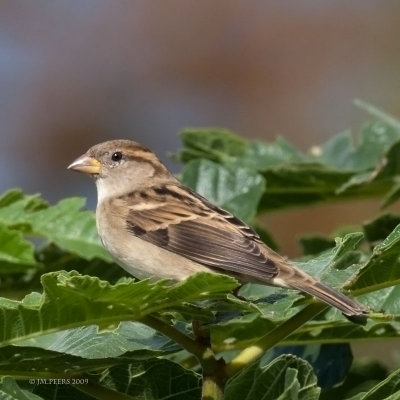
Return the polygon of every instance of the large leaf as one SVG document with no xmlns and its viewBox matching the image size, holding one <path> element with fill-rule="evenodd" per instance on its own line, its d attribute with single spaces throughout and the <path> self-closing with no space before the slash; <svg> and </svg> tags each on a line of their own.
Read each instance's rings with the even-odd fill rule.
<svg viewBox="0 0 400 400">
<path fill-rule="evenodd" d="M 381 156 L 389 150 L 393 144 L 400 140 L 400 130 L 392 126 L 385 122 L 377 120 L 366 124 L 361 131 L 357 146 L 354 145 L 351 136 L 348 132 L 341 134 L 335 136 L 323 146 L 321 154 L 319 158 L 323 161 L 342 169 L 355 170 L 366 170 L 374 168 L 379 161 Z"/>
<path fill-rule="evenodd" d="M 95 359 L 89 359 L 65 354 L 53 351 L 29 347 L 7 346 L 0 349 L 0 377 L 7 376 L 22 380 L 32 378 L 68 378 L 80 376 L 85 373 L 91 371 L 101 371 L 112 366 L 132 363 L 132 362 L 150 357 L 137 352 L 129 352 L 120 357 L 106 357 Z"/>
<path fill-rule="evenodd" d="M 318 380 L 318 384 L 323 391 L 329 390 L 343 381 L 346 377 L 349 371 L 353 359 L 349 343 L 339 343 L 337 344 L 313 344 L 305 346 L 279 346 L 274 348 L 263 357 L 263 360 L 269 359 L 273 359 L 278 356 L 284 354 L 291 354 L 306 361 L 311 365 Z"/>
<path fill-rule="evenodd" d="M 261 173 L 266 178 L 267 186 L 258 210 L 263 211 L 324 201 L 325 202 L 339 199 L 388 196 L 386 203 L 393 202 L 400 194 L 400 188 L 393 178 L 399 173 L 396 163 L 400 149 L 400 125 L 395 126 L 383 121 L 373 121 L 363 128 L 360 135 L 359 143 L 355 146 L 349 133 L 339 134 L 324 145 L 312 148 L 309 154 L 301 153 L 284 140 L 280 138 L 271 143 L 259 142 L 246 142 L 229 132 L 214 129 L 210 132 L 194 128 L 188 131 L 184 131 L 182 135 L 185 146 L 181 153 L 181 159 L 186 162 L 196 159 L 207 159 L 232 168 L 244 168 Z M 382 164 L 381 160 L 388 160 Z"/>
<path fill-rule="evenodd" d="M 355 278 L 354 278 L 348 283 L 347 287 L 358 294 L 366 293 L 378 290 L 386 287 L 395 285 L 400 283 L 400 261 L 398 256 L 400 249 L 400 225 L 398 225 L 383 242 L 377 245 L 374 249 L 372 255 L 369 259 L 358 272 Z"/>
<path fill-rule="evenodd" d="M 148 360 L 141 363 L 136 363 L 129 366 L 119 366 L 112 368 L 100 379 L 100 383 L 107 387 L 129 395 L 135 399 L 158 400 L 199 400 L 201 391 L 200 386 L 201 384 L 200 375 L 192 371 L 183 368 L 177 364 L 167 360 Z"/>
<path fill-rule="evenodd" d="M 30 269 L 37 264 L 34 255 L 34 248 L 32 244 L 24 239 L 21 232 L 13 230 L 0 223 L 0 272 L 6 271 L 18 272 Z"/>
<path fill-rule="evenodd" d="M 272 168 L 287 164 L 297 164 L 306 163 L 312 161 L 312 157 L 308 155 L 304 154 L 297 150 L 288 142 L 283 137 L 279 137 L 273 142 L 269 143 L 258 141 L 250 142 L 240 158 L 240 163 L 251 169 L 264 172 Z"/>
<path fill-rule="evenodd" d="M 49 207 L 38 195 L 24 195 L 18 190 L 12 190 L 3 195 L 0 199 L 0 223 L 8 227 L 20 230 L 31 235 L 38 235 L 43 237 L 49 241 L 54 243 L 61 248 L 76 254 L 86 259 L 91 259 L 98 257 L 110 262 L 110 258 L 105 251 L 99 240 L 96 229 L 94 216 L 92 212 L 88 211 L 81 211 L 86 201 L 80 198 L 71 198 L 62 200 L 58 204 Z"/>
<path fill-rule="evenodd" d="M 207 160 L 194 160 L 189 163 L 184 170 L 182 176 L 182 182 L 197 191 L 211 201 L 226 209 L 246 221 L 251 221 L 255 216 L 260 199 L 264 191 L 265 184 L 265 180 L 260 174 L 254 173 L 242 168 L 234 167 L 222 166 Z"/>
<path fill-rule="evenodd" d="M 83 275 L 96 276 L 111 283 L 116 283 L 120 278 L 127 277 L 132 277 L 131 275 L 118 265 L 105 260 L 101 258 L 86 259 L 62 249 L 53 244 L 49 244 L 40 248 L 36 253 L 36 257 L 43 266 L 42 273 L 64 270 L 76 270 Z"/>
<path fill-rule="evenodd" d="M 29 233 L 32 231 L 29 220 L 29 216 L 33 213 L 47 208 L 48 204 L 37 194 L 33 195 L 24 195 L 20 189 L 11 189 L 0 197 L 0 222 L 7 226 L 20 229 Z"/>
<path fill-rule="evenodd" d="M 319 397 L 320 389 L 317 385 L 317 380 L 310 365 L 305 361 L 293 356 L 287 355 L 282 355 L 266 366 L 261 366 L 258 362 L 250 365 L 234 377 L 227 382 L 225 396 L 226 400 L 251 400 L 255 399 L 260 400 L 317 400 Z"/>
<path fill-rule="evenodd" d="M 104 358 L 100 360 L 86 360 L 40 349 L 24 348 L 22 354 L 16 354 L 14 349 L 10 347 L 3 348 L 0 354 L 0 375 L 6 374 L 22 380 L 29 380 L 29 384 L 23 385 L 32 389 L 44 398 L 61 399 L 75 398 L 79 400 L 96 398 L 108 398 L 125 400 L 143 398 L 157 400 L 175 399 L 180 400 L 197 400 L 200 395 L 200 377 L 197 373 L 185 369 L 171 361 L 154 359 L 141 361 L 128 354 L 118 358 Z M 13 400 L 21 399 L 30 400 L 40 400 L 40 397 L 18 387 L 14 380 L 8 378 L 3 381 L 0 392 L 11 396 L 1 398 Z M 14 365 L 4 365 L 6 357 L 14 361 Z M 75 387 L 79 387 L 80 391 L 75 393 Z M 32 367 L 32 360 L 35 360 L 35 368 Z M 4 370 L 4 366 L 9 369 Z"/>
<path fill-rule="evenodd" d="M 110 329 L 100 332 L 97 326 L 92 326 L 84 327 L 53 333 L 43 335 L 22 341 L 18 341 L 18 346 L 25 346 L 36 347 L 90 359 L 96 359 L 112 357 L 116 357 L 125 353 L 136 351 L 137 357 L 144 358 L 149 357 L 169 351 L 173 349 L 177 350 L 179 347 L 171 345 L 168 339 L 153 329 L 140 323 L 127 321 L 119 324 L 116 329 Z"/>
<path fill-rule="evenodd" d="M 94 216 L 92 212 L 81 210 L 85 203 L 85 200 L 80 198 L 71 198 L 69 199 L 64 199 L 54 206 L 48 208 L 31 214 L 28 220 L 31 223 L 33 231 L 43 236 L 60 247 L 87 259 L 91 259 L 95 257 L 101 258 L 110 261 L 110 258 L 104 249 L 100 242 L 96 229 Z"/>
<path fill-rule="evenodd" d="M 383 381 L 377 385 L 372 389 L 363 395 L 358 397 L 361 400 L 376 400 L 380 399 L 391 400 L 398 400 L 400 397 L 400 368 L 391 374 Z"/>
<path fill-rule="evenodd" d="M 247 145 L 247 141 L 229 130 L 221 128 L 186 128 L 181 132 L 181 136 L 184 146 L 177 157 L 181 160 L 187 162 L 193 159 L 206 158 L 216 161 L 227 161 L 235 158 L 243 154 Z"/>
<path fill-rule="evenodd" d="M 0 343 L 4 345 L 27 339 L 56 331 L 60 331 L 80 326 L 97 325 L 104 327 L 126 320 L 139 320 L 148 314 L 166 311 L 186 312 L 184 302 L 190 302 L 213 298 L 224 298 L 228 292 L 237 286 L 237 282 L 232 278 L 222 275 L 201 273 L 175 285 L 170 285 L 164 281 L 153 283 L 148 280 L 137 282 L 128 279 L 123 282 L 113 285 L 94 277 L 82 276 L 73 271 L 68 273 L 64 271 L 59 273 L 49 273 L 42 276 L 43 294 L 33 293 L 19 302 L 6 299 L 0 299 L 0 327 Z M 210 315 L 210 311 L 205 308 L 195 310 L 200 315 Z M 188 313 L 192 313 L 194 308 L 187 306 Z"/>
</svg>

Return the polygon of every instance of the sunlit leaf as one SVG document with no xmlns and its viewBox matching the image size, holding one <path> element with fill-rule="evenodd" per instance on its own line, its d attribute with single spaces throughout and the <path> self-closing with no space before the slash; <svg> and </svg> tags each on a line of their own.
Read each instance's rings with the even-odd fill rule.
<svg viewBox="0 0 400 400">
<path fill-rule="evenodd" d="M 237 282 L 232 278 L 222 275 L 201 273 L 175 285 L 171 285 L 164 281 L 152 283 L 148 280 L 137 282 L 129 280 L 113 285 L 94 277 L 82 276 L 73 271 L 68 273 L 64 271 L 57 273 L 49 273 L 42 276 L 43 294 L 33 293 L 25 297 L 21 302 L 0 298 L 0 324 L 2 328 L 0 332 L 0 344 L 14 343 L 20 340 L 24 340 L 56 331 L 60 331 L 82 326 L 97 324 L 103 326 L 127 320 L 139 320 L 146 315 L 164 311 L 176 311 L 181 312 L 185 310 L 184 302 L 191 302 L 212 298 L 224 298 L 228 292 L 237 286 Z M 204 313 L 209 314 L 209 310 L 204 309 Z"/>
</svg>

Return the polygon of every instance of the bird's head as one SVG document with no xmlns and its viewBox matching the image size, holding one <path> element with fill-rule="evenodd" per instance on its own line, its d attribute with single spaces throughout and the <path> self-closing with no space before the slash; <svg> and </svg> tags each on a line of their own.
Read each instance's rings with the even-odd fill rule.
<svg viewBox="0 0 400 400">
<path fill-rule="evenodd" d="M 136 142 L 128 140 L 113 140 L 98 144 L 92 147 L 84 154 L 72 162 L 68 167 L 69 169 L 84 173 L 94 178 L 97 186 L 99 201 L 104 198 L 117 195 L 121 195 L 167 180 L 174 178 L 169 171 L 149 149 L 142 145 Z"/>
</svg>

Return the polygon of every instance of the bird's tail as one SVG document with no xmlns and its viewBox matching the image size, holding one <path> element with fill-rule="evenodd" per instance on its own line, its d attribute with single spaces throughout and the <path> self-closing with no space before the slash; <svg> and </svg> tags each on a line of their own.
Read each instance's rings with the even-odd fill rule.
<svg viewBox="0 0 400 400">
<path fill-rule="evenodd" d="M 330 305 L 338 309 L 350 320 L 357 323 L 364 324 L 366 323 L 367 317 L 369 310 L 352 299 L 322 283 L 315 280 L 312 284 L 309 280 L 304 286 L 299 281 L 299 285 L 291 286 L 313 296 Z"/>
<path fill-rule="evenodd" d="M 369 313 L 369 309 L 336 290 L 326 285 L 290 264 L 286 263 L 280 265 L 280 270 L 278 276 L 274 279 L 274 283 L 279 285 L 293 288 L 311 295 L 315 297 L 329 305 L 334 307 L 341 311 L 349 320 L 356 323 L 365 324 Z"/>
</svg>

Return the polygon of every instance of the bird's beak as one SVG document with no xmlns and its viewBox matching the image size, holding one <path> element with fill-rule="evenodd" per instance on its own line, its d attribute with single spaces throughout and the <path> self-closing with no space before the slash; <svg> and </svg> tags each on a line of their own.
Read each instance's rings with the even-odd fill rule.
<svg viewBox="0 0 400 400">
<path fill-rule="evenodd" d="M 87 155 L 88 154 L 84 154 L 72 162 L 67 168 L 73 170 L 84 173 L 90 175 L 96 175 L 100 173 L 101 167 L 101 163 L 96 159 Z"/>
</svg>

